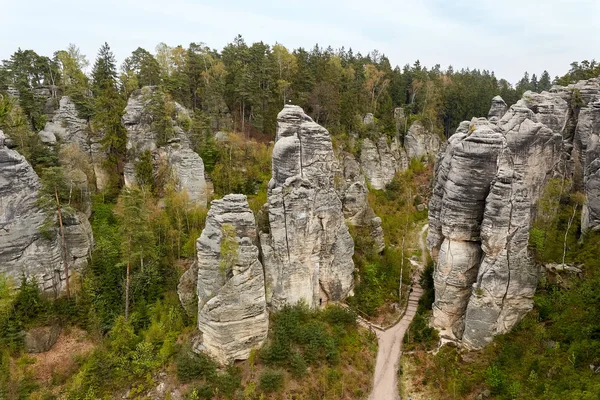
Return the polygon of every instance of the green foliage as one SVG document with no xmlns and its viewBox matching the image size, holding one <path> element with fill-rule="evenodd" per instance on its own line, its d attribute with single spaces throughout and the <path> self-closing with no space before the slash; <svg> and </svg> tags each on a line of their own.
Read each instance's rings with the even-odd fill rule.
<svg viewBox="0 0 600 400">
<path fill-rule="evenodd" d="M 155 194 L 155 186 L 154 173 L 152 159 L 152 154 L 149 149 L 140 155 L 138 160 L 135 165 L 135 170 L 136 180 L 138 184 L 142 187 L 148 188 Z"/>
<path fill-rule="evenodd" d="M 167 144 L 174 134 L 174 121 L 176 118 L 175 106 L 169 95 L 159 90 L 152 90 L 144 99 L 146 103 L 145 110 L 151 117 L 152 122 L 150 127 L 153 132 L 157 134 L 157 146 L 162 146 Z"/>
<path fill-rule="evenodd" d="M 259 381 L 259 389 L 266 393 L 277 392 L 282 388 L 284 381 L 284 377 L 282 371 L 279 370 L 265 369 L 261 375 Z"/>
<path fill-rule="evenodd" d="M 238 251 L 239 247 L 236 229 L 233 225 L 226 223 L 222 225 L 221 232 L 221 248 L 219 266 L 219 270 L 222 276 L 224 277 L 228 275 L 237 262 L 238 258 Z"/>
<path fill-rule="evenodd" d="M 321 312 L 311 311 L 304 305 L 299 305 L 294 307 L 287 307 L 272 316 L 272 336 L 268 345 L 261 350 L 260 356 L 262 361 L 269 365 L 288 366 L 297 373 L 303 370 L 301 357 L 306 364 L 318 364 L 326 362 L 333 366 L 339 362 L 339 343 L 346 335 L 351 334 L 350 328 L 356 328 L 356 317 L 349 311 L 332 306 Z"/>
<path fill-rule="evenodd" d="M 189 347 L 183 347 L 176 358 L 176 366 L 177 376 L 180 381 L 184 383 L 200 378 L 204 378 L 210 380 L 216 376 L 217 372 L 217 364 L 204 353 L 196 353 Z"/>
</svg>

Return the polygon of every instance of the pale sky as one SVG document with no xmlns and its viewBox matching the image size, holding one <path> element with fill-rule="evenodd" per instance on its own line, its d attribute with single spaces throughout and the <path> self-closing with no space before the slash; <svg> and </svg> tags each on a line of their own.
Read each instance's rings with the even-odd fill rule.
<svg viewBox="0 0 600 400">
<path fill-rule="evenodd" d="M 386 54 L 393 66 L 411 63 L 418 59 L 428 68 L 439 62 L 444 69 L 450 64 L 456 69 L 466 67 L 490 70 L 514 83 L 526 72 L 539 74 L 546 68 L 552 77 L 564 74 L 572 61 L 600 58 L 600 0 L 359 0 L 305 0 L 299 1 L 210 0 L 0 0 L 0 59 L 7 59 L 18 48 L 35 50 L 39 54 L 48 56 L 72 43 L 78 45 L 92 64 L 100 47 L 106 40 L 120 62 L 139 46 L 152 52 L 159 42 L 187 47 L 190 42 L 202 42 L 219 50 L 240 33 L 248 44 L 261 40 L 269 44 L 280 43 L 291 49 L 299 47 L 310 49 L 317 43 L 324 48 L 330 45 L 335 49 L 343 46 L 365 54 L 374 49 Z"/>
</svg>

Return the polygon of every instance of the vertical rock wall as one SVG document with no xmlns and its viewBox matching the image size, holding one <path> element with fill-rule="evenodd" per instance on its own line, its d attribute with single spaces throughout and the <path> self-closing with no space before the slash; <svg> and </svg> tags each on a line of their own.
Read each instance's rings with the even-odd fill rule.
<svg viewBox="0 0 600 400">
<path fill-rule="evenodd" d="M 352 259 L 354 244 L 344 220 L 342 204 L 334 186 L 334 168 L 335 162 L 330 135 L 327 130 L 314 122 L 297 106 L 286 105 L 278 116 L 277 136 L 272 158 L 273 176 L 269 184 L 268 195 L 268 232 L 261 233 L 261 242 L 267 289 L 267 299 L 276 310 L 284 305 L 304 302 L 311 307 L 322 305 L 331 300 L 343 300 L 352 290 L 354 265 Z"/>
</svg>

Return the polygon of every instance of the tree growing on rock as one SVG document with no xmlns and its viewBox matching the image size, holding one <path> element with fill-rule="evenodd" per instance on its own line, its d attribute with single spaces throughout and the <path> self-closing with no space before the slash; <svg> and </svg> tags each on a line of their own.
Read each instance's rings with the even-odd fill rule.
<svg viewBox="0 0 600 400">
<path fill-rule="evenodd" d="M 37 205 L 46 213 L 46 218 L 44 223 L 40 229 L 43 236 L 50 240 L 54 238 L 55 227 L 58 223 L 58 228 L 61 247 L 61 258 L 63 262 L 65 281 L 65 293 L 68 299 L 70 297 L 69 274 L 69 268 L 67 248 L 63 219 L 65 213 L 72 213 L 73 209 L 70 204 L 71 192 L 64 171 L 62 167 L 49 167 L 44 170 L 41 177 L 41 187 L 38 193 Z"/>
</svg>

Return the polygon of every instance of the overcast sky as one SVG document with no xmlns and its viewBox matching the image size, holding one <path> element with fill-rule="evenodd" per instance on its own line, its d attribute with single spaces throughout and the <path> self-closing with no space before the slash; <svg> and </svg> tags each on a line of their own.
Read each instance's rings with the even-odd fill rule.
<svg viewBox="0 0 600 400">
<path fill-rule="evenodd" d="M 139 46 L 152 51 L 160 41 L 173 45 L 201 42 L 219 50 L 239 33 L 249 43 L 261 40 L 270 44 L 281 43 L 290 49 L 299 47 L 312 48 L 317 42 L 320 46 L 345 47 L 364 54 L 374 49 L 386 54 L 393 65 L 401 65 L 419 60 L 428 67 L 438 63 L 444 68 L 451 64 L 455 69 L 466 67 L 490 70 L 514 83 L 527 71 L 539 74 L 546 68 L 552 76 L 564 74 L 572 61 L 600 57 L 600 0 L 340 0 L 264 1 L 236 0 L 0 0 L 0 59 L 6 59 L 18 48 L 35 50 L 39 54 L 50 56 L 55 51 L 75 42 L 92 63 L 101 44 L 107 40 L 119 62 Z"/>
</svg>

